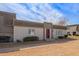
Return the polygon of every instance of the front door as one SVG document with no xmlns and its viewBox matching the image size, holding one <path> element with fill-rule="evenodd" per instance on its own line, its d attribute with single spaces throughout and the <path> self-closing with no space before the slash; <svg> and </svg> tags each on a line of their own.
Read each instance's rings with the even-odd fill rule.
<svg viewBox="0 0 79 59">
<path fill-rule="evenodd" d="M 50 37 L 50 29 L 46 29 L 46 38 L 49 39 Z"/>
</svg>

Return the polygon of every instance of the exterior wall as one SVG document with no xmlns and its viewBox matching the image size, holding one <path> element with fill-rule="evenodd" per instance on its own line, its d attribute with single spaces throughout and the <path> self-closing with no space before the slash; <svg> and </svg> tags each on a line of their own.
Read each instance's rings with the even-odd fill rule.
<svg viewBox="0 0 79 59">
<path fill-rule="evenodd" d="M 70 26 L 72 27 L 67 27 L 67 33 L 68 31 L 71 32 L 76 31 L 76 26 Z"/>
<path fill-rule="evenodd" d="M 67 27 L 67 32 L 70 32 L 70 34 L 73 34 L 73 32 L 76 32 L 76 34 L 79 34 L 79 32 L 77 30 L 77 26 L 70 26 L 72 27 Z"/>
<path fill-rule="evenodd" d="M 32 36 L 35 35 L 33 36 L 38 36 L 40 40 L 44 40 L 42 39 L 49 40 L 55 40 L 52 38 L 57 38 L 59 36 L 64 36 L 66 34 L 66 30 L 64 29 L 56 29 L 49 27 L 51 28 L 49 28 L 45 26 L 44 28 L 34 27 L 28 27 L 18 26 L 14 26 L 14 41 L 19 40 L 21 40 L 22 41 L 24 37 L 26 37 L 31 36 L 28 32 L 29 29 L 34 29 L 35 31 L 35 32 Z M 51 31 L 50 35 L 51 35 L 49 39 L 46 39 L 46 30 L 45 32 L 46 29 L 50 29 L 50 33 Z M 60 33 L 59 34 L 59 32 L 60 32 Z"/>
<path fill-rule="evenodd" d="M 75 33 L 79 35 L 79 31 L 75 31 L 77 32 Z"/>
<path fill-rule="evenodd" d="M 4 12 L 0 11 L 0 36 L 7 36 L 12 37 L 13 40 L 13 36 L 14 32 L 13 34 L 14 22 L 15 18 L 16 20 L 16 15 L 13 13 Z"/>
<path fill-rule="evenodd" d="M 19 40 L 21 40 L 22 41 L 24 37 L 31 36 L 28 32 L 29 29 L 34 29 L 35 31 L 34 36 L 38 36 L 39 38 L 39 40 L 43 40 L 43 28 L 30 27 L 26 27 L 14 26 L 14 41 Z"/>
<path fill-rule="evenodd" d="M 62 29 L 53 29 L 53 38 L 57 38 L 59 36 L 64 36 L 66 34 L 66 30 Z"/>
<path fill-rule="evenodd" d="M 79 30 L 79 24 L 76 29 L 78 32 Z"/>
<path fill-rule="evenodd" d="M 79 36 L 79 24 L 76 29 L 76 32 Z"/>
</svg>

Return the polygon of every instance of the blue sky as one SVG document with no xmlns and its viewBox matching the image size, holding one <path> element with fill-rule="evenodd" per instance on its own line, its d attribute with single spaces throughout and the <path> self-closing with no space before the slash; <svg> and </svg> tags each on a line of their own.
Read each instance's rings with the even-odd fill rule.
<svg viewBox="0 0 79 59">
<path fill-rule="evenodd" d="M 38 22 L 45 22 L 43 21 L 51 22 L 55 24 L 56 24 L 60 21 L 64 19 L 66 20 L 67 24 L 79 24 L 79 4 L 75 3 L 68 3 L 70 4 L 66 3 L 32 3 L 34 4 L 30 3 L 21 3 L 15 4 L 11 3 L 9 4 L 5 3 L 7 4 L 0 4 L 0 11 L 5 11 L 9 12 L 16 13 L 16 18 L 20 20 L 26 20 Z"/>
</svg>

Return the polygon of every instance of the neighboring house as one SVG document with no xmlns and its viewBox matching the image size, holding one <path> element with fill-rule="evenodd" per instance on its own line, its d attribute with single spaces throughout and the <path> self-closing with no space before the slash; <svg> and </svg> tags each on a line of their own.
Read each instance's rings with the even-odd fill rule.
<svg viewBox="0 0 79 59">
<path fill-rule="evenodd" d="M 0 42 L 4 41 L 8 41 L 8 42 L 13 40 L 13 36 L 14 32 L 13 33 L 14 29 L 14 20 L 16 19 L 16 15 L 13 13 L 4 12 L 0 11 Z M 6 38 L 7 38 L 7 39 L 6 40 Z"/>
<path fill-rule="evenodd" d="M 51 23 L 43 22 L 45 23 L 41 23 L 26 21 L 20 20 L 16 20 L 16 15 L 13 13 L 4 12 L 0 12 L 0 39 L 2 35 L 3 36 L 7 36 L 11 38 L 6 40 L 17 42 L 15 41 L 19 40 L 23 41 L 24 36 L 25 37 L 32 36 L 38 36 L 39 38 L 39 40 L 45 40 L 49 41 L 50 40 L 54 40 L 54 38 L 57 38 L 59 36 L 64 36 L 66 33 L 66 27 L 64 26 L 54 25 Z M 3 38 L 2 41 L 5 41 Z"/>
<path fill-rule="evenodd" d="M 70 35 L 77 34 L 79 35 L 79 24 L 74 24 L 76 25 L 68 25 L 67 28 L 67 34 L 72 34 Z"/>
</svg>

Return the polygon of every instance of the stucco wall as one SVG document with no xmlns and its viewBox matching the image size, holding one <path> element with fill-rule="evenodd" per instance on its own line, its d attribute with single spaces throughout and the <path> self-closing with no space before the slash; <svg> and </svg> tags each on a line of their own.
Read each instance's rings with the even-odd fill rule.
<svg viewBox="0 0 79 59">
<path fill-rule="evenodd" d="M 66 30 L 62 29 L 53 29 L 53 38 L 57 38 L 59 36 L 64 36 L 66 34 Z"/>
<path fill-rule="evenodd" d="M 9 14 L 1 12 L 0 13 L 0 36 L 5 36 L 5 34 L 8 34 L 6 36 L 13 36 L 13 22 L 15 19 L 15 15 L 13 13 L 12 15 L 8 13 Z"/>
<path fill-rule="evenodd" d="M 76 26 L 70 26 L 72 27 L 67 27 L 67 32 L 71 32 L 69 33 L 72 34 L 72 32 L 76 32 Z"/>
<path fill-rule="evenodd" d="M 75 33 L 79 35 L 79 31 L 75 31 L 77 32 Z"/>
<path fill-rule="evenodd" d="M 13 33 L 14 29 L 14 22 L 16 18 L 16 14 L 7 12 L 0 11 L 0 36 L 9 36 L 10 37 L 10 41 L 13 41 L 13 37 L 14 31 Z"/>
<path fill-rule="evenodd" d="M 32 36 L 28 34 L 28 30 L 30 29 L 34 29 L 35 31 L 34 35 L 39 37 L 39 40 L 42 40 L 43 38 L 43 28 L 39 28 L 29 27 L 24 27 L 14 26 L 14 41 L 19 40 L 23 41 L 22 40 L 23 38 L 28 36 Z"/>
</svg>

